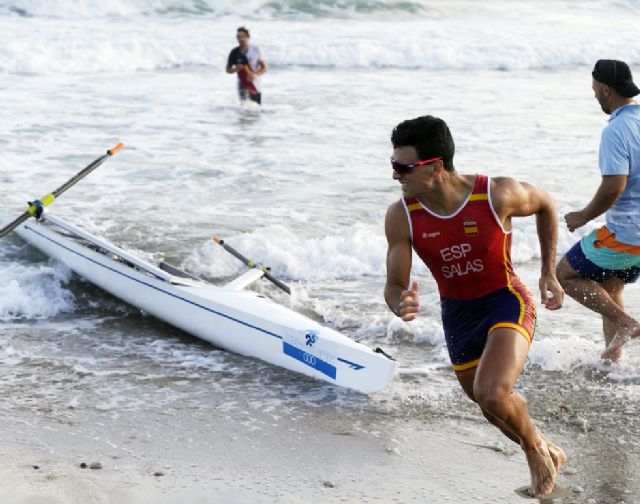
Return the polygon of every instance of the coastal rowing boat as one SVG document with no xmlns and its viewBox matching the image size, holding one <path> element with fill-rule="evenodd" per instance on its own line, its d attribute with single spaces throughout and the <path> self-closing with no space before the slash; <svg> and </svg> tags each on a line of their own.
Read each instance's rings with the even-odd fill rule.
<svg viewBox="0 0 640 504">
<path fill-rule="evenodd" d="M 38 220 L 30 219 L 18 225 L 15 230 L 22 238 L 45 254 L 62 262 L 77 274 L 115 296 L 170 324 L 226 350 L 260 359 L 269 363 L 341 386 L 367 393 L 379 392 L 388 385 L 395 371 L 395 363 L 379 349 L 375 351 L 276 302 L 245 288 L 268 273 L 265 268 L 252 268 L 224 286 L 212 285 L 166 263 L 152 264 L 45 211 Z"/>
<path fill-rule="evenodd" d="M 47 212 L 46 208 L 65 192 L 123 148 L 121 142 L 77 173 L 54 191 L 31 202 L 25 212 L 0 229 L 0 239 L 15 230 L 22 238 L 49 256 L 66 264 L 72 271 L 115 296 L 168 323 L 226 350 L 257 358 L 293 371 L 365 393 L 379 392 L 388 385 L 395 371 L 395 362 L 380 349 L 373 350 L 349 338 L 259 294 L 245 289 L 263 276 L 288 293 L 289 288 L 269 273 L 268 269 L 249 260 L 218 238 L 214 240 L 251 268 L 222 287 L 210 284 L 166 263 L 154 265 Z"/>
</svg>

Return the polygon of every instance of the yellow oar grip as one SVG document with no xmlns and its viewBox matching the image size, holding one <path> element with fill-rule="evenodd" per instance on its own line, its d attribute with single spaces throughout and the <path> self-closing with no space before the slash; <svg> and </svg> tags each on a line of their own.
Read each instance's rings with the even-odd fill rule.
<svg viewBox="0 0 640 504">
<path fill-rule="evenodd" d="M 42 197 L 40 201 L 41 201 L 44 207 L 48 206 L 57 198 L 52 194 L 51 193 Z"/>
<path fill-rule="evenodd" d="M 28 207 L 27 212 L 32 216 L 36 216 L 39 218 L 41 214 L 41 209 L 39 214 L 38 209 L 44 207 L 49 205 L 57 198 L 51 193 L 44 196 L 39 200 L 37 200 Z"/>
<path fill-rule="evenodd" d="M 107 151 L 109 155 L 113 155 L 123 148 L 124 146 L 124 144 L 123 143 L 119 143 L 113 148 Z"/>
</svg>

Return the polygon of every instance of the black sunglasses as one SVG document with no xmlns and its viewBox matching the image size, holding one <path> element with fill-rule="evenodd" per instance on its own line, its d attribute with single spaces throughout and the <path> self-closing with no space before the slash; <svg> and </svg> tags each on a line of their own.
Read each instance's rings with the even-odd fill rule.
<svg viewBox="0 0 640 504">
<path fill-rule="evenodd" d="M 391 164 L 393 169 L 400 174 L 405 174 L 409 173 L 416 167 L 430 164 L 438 160 L 442 160 L 442 156 L 437 157 L 426 160 L 407 164 L 399 162 L 392 157 L 390 158 Z"/>
</svg>

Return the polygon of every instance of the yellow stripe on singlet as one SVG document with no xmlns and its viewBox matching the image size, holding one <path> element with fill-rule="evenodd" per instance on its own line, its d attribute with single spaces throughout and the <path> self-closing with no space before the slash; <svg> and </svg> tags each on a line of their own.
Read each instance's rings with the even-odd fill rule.
<svg viewBox="0 0 640 504">
<path fill-rule="evenodd" d="M 476 193 L 478 194 L 473 194 L 469 197 L 469 201 L 475 201 L 488 200 L 488 194 L 486 193 Z"/>
<path fill-rule="evenodd" d="M 416 210 L 420 210 L 422 207 L 420 203 L 414 203 L 407 206 L 408 211 L 411 212 Z"/>
<path fill-rule="evenodd" d="M 505 272 L 507 282 L 507 286 L 509 290 L 518 300 L 520 307 L 520 311 L 518 319 L 518 324 L 522 324 L 525 315 L 526 307 L 523 299 L 519 292 L 516 291 L 512 285 L 508 267 L 507 250 L 508 235 L 505 234 L 503 240 L 503 256 Z"/>
</svg>

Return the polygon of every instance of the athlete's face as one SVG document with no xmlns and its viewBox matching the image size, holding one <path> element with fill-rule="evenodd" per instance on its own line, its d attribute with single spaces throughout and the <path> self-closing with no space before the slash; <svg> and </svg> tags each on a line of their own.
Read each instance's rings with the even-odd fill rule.
<svg viewBox="0 0 640 504">
<path fill-rule="evenodd" d="M 438 162 L 441 158 L 436 158 L 427 163 L 422 162 L 419 158 L 418 154 L 415 148 L 411 146 L 402 146 L 394 149 L 392 159 L 399 164 L 404 165 L 416 165 L 409 169 L 393 170 L 393 179 L 399 181 L 401 188 L 404 197 L 411 197 L 415 196 L 424 189 L 425 183 L 429 181 L 433 173 L 433 165 Z"/>
<path fill-rule="evenodd" d="M 238 31 L 236 37 L 240 47 L 245 50 L 249 45 L 249 36 L 245 33 L 241 31 Z"/>
</svg>

